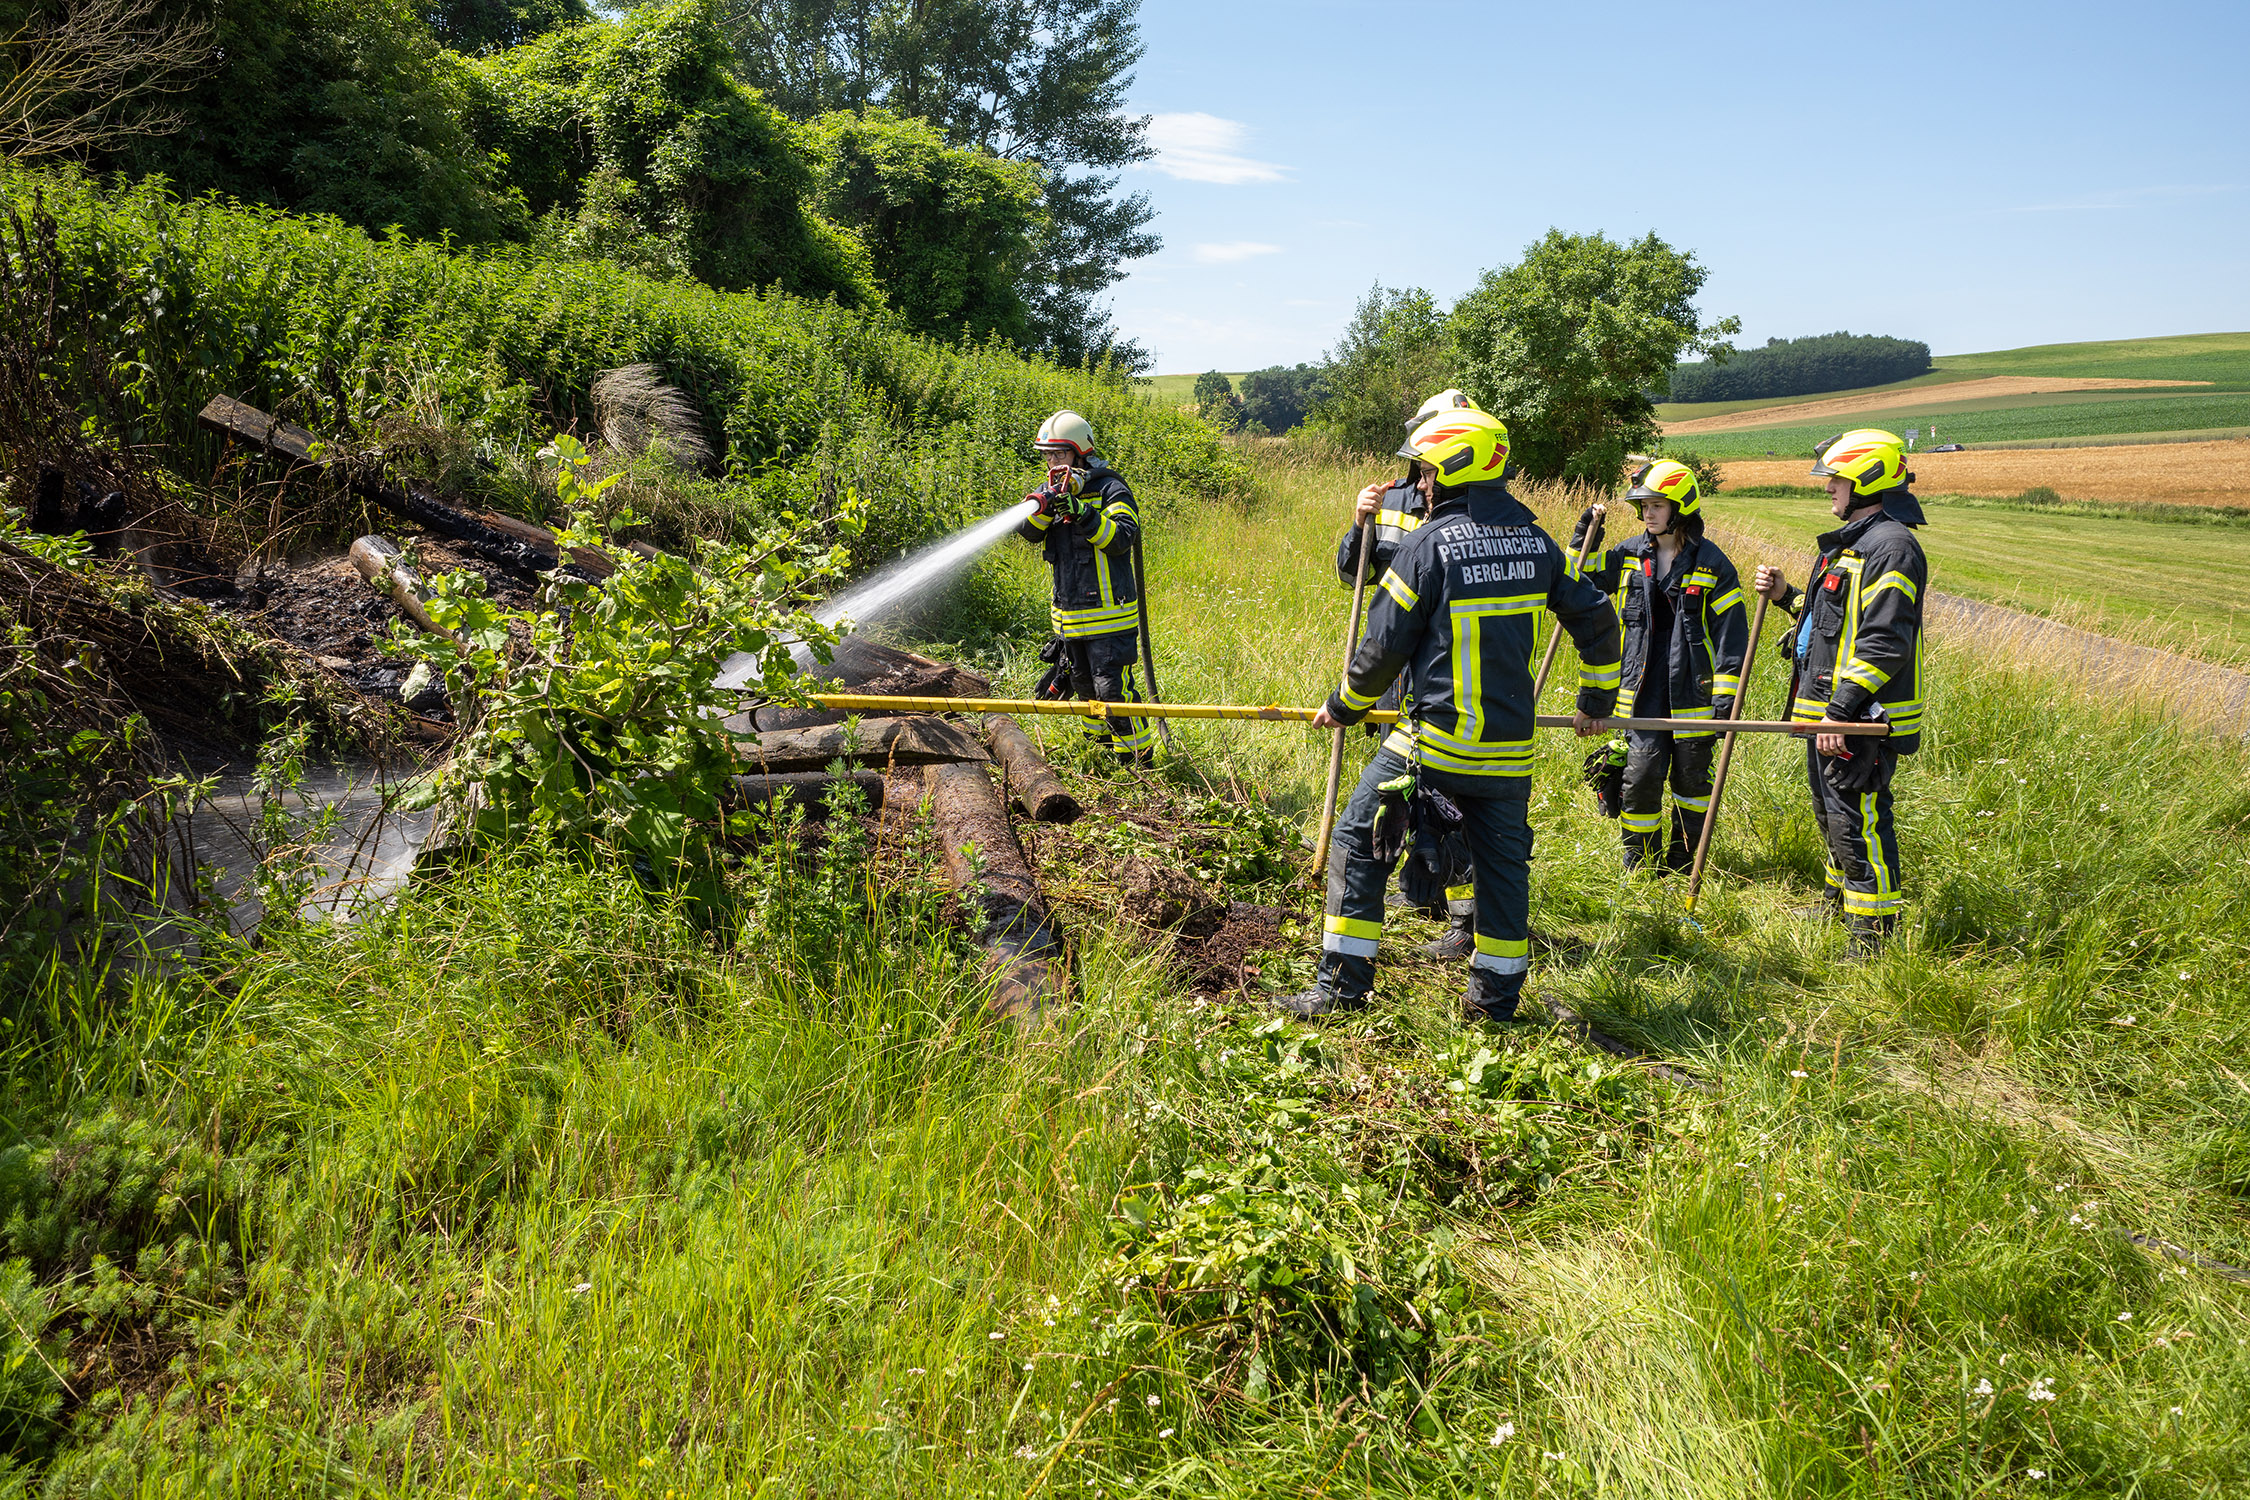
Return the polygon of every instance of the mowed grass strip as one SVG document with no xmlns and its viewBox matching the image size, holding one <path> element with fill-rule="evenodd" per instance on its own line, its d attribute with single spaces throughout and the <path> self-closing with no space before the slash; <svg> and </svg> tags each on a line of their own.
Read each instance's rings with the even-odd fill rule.
<svg viewBox="0 0 2250 1500">
<path fill-rule="evenodd" d="M 2005 498 L 2039 487 L 2051 488 L 2064 500 L 2102 503 L 2250 507 L 2250 444 L 2239 440 L 2208 440 L 2062 448 L 1974 449 L 1958 453 L 1917 452 L 1909 457 L 1919 492 Z M 1730 488 L 1810 485 L 1810 453 L 1786 457 L 1724 460 L 1721 469 Z"/>
<path fill-rule="evenodd" d="M 1862 411 L 1816 423 L 1744 427 L 1679 435 L 1675 445 L 1712 457 L 1724 458 L 1811 453 L 1815 444 L 1843 430 L 1870 426 L 1900 433 L 1919 427 L 1925 443 L 1933 421 L 1946 442 L 2038 441 L 2155 435 L 2178 431 L 2250 428 L 2250 392 L 2124 395 L 2114 392 L 2075 392 L 2024 398 L 2000 406 L 1934 410 L 1926 405 Z"/>
</svg>

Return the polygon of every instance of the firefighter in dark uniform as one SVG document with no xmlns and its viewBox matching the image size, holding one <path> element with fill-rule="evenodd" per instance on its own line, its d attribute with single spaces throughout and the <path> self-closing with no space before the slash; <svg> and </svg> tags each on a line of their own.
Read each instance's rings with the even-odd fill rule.
<svg viewBox="0 0 2250 1500">
<path fill-rule="evenodd" d="M 1735 568 L 1720 548 L 1705 537 L 1698 481 L 1689 467 L 1663 459 L 1642 469 L 1626 497 L 1639 505 L 1645 530 L 1584 564 L 1584 573 L 1606 595 L 1624 586 L 1622 702 L 1631 703 L 1631 718 L 1726 719 L 1732 712 L 1748 637 L 1746 605 Z M 1629 731 L 1620 802 L 1624 865 L 1629 870 L 1651 862 L 1666 872 L 1690 869 L 1709 807 L 1714 730 Z M 1665 840 L 1663 802 L 1667 778 L 1674 793 L 1669 845 Z M 1591 507 L 1580 516 L 1570 549 L 1574 556 L 1592 521 Z"/>
<path fill-rule="evenodd" d="M 1442 911 L 1448 922 L 1447 932 L 1421 949 L 1422 956 L 1439 961 L 1462 961 L 1473 956 L 1474 885 L 1466 840 L 1457 831 L 1439 842 L 1435 868 L 1416 858 L 1403 861 L 1399 873 L 1400 900 L 1434 918 Z M 1380 580 L 1406 538 L 1422 523 L 1427 505 L 1409 464 L 1409 473 L 1398 481 L 1368 484 L 1356 499 L 1353 521 L 1337 545 L 1336 565 L 1339 578 L 1348 588 L 1358 581 L 1360 554 L 1367 523 L 1372 519 L 1373 547 L 1367 562 L 1367 580 Z M 1439 412 L 1475 409 L 1474 404 L 1459 388 L 1449 388 L 1430 397 L 1405 424 L 1408 434 Z M 1385 693 L 1376 708 L 1396 711 L 1404 702 L 1403 676 Z"/>
<path fill-rule="evenodd" d="M 1384 739 L 1333 832 L 1322 955 L 1315 987 L 1278 1003 L 1304 1019 L 1362 1007 L 1371 995 L 1387 885 L 1398 850 L 1377 845 L 1377 821 L 1386 801 L 1411 786 L 1408 806 L 1439 813 L 1437 793 L 1457 808 L 1475 869 L 1475 951 L 1462 1009 L 1466 1020 L 1513 1020 L 1529 965 L 1529 797 L 1533 757 L 1532 650 L 1536 611 L 1551 608 L 1577 643 L 1582 660 L 1577 729 L 1591 736 L 1613 708 L 1620 674 L 1618 622 L 1606 598 L 1582 579 L 1570 577 L 1560 548 L 1502 482 L 1509 447 L 1505 424 L 1483 412 L 1458 409 L 1433 416 L 1413 432 L 1401 454 L 1416 460 L 1417 480 L 1432 508 L 1382 575 L 1366 632 L 1336 693 L 1315 713 L 1314 724 L 1327 729 L 1359 721 L 1403 669 L 1409 676 L 1412 716 Z"/>
<path fill-rule="evenodd" d="M 1057 684 L 1068 683 L 1067 696 L 1102 702 L 1140 701 L 1133 668 L 1138 656 L 1140 581 L 1135 572 L 1135 544 L 1139 533 L 1137 505 L 1127 482 L 1096 453 L 1091 425 L 1078 413 L 1059 410 L 1042 424 L 1034 443 L 1048 470 L 1047 482 L 1029 496 L 1039 507 L 1018 527 L 1021 537 L 1041 544 L 1053 576 L 1051 617 L 1056 639 L 1047 648 Z M 1152 762 L 1155 733 L 1152 719 L 1120 716 L 1088 721 L 1098 744 L 1111 750 L 1120 764 L 1146 766 Z"/>
<path fill-rule="evenodd" d="M 1805 592 L 1792 587 L 1769 565 L 1757 569 L 1755 589 L 1798 618 L 1792 649 L 1791 719 L 1802 722 L 1850 722 L 1879 717 L 1891 725 L 1888 737 L 1872 739 L 1820 733 L 1807 751 L 1808 776 L 1815 813 L 1827 845 L 1826 894 L 1831 910 L 1845 917 L 1855 945 L 1862 953 L 1878 952 L 1898 922 L 1903 907 L 1901 862 L 1894 821 L 1892 784 L 1899 757 L 1916 752 L 1923 726 L 1922 611 L 1927 585 L 1927 560 L 1913 530 L 1927 521 L 1912 493 L 1901 439 L 1887 431 L 1864 429 L 1843 434 L 1818 447 L 1812 475 L 1824 479 L 1839 528 L 1818 537 L 1819 557 Z"/>
</svg>

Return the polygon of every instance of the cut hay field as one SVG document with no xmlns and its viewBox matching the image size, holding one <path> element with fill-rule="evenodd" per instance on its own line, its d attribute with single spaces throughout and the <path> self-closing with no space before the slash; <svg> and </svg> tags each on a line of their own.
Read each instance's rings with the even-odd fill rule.
<svg viewBox="0 0 2250 1500">
<path fill-rule="evenodd" d="M 2250 513 L 2239 523 L 2152 519 L 1950 501 L 1934 485 L 1924 485 L 1930 524 L 1919 533 L 1929 556 L 1932 589 L 2038 614 L 2087 630 L 2236 667 L 2250 666 Z M 1722 491 L 1709 506 L 1715 524 L 1809 552 L 1813 537 L 1834 525 L 1823 495 L 1808 489 L 1786 496 Z"/>
<path fill-rule="evenodd" d="M 1910 459 L 1920 493 L 2007 497 L 2041 485 L 2052 489 L 2065 500 L 2208 506 L 2250 506 L 2250 443 L 2239 439 L 2060 448 L 1976 449 L 1958 453 L 1917 453 Z M 1727 486 L 1807 485 L 1810 455 L 1802 457 L 1732 459 L 1720 465 Z"/>
</svg>

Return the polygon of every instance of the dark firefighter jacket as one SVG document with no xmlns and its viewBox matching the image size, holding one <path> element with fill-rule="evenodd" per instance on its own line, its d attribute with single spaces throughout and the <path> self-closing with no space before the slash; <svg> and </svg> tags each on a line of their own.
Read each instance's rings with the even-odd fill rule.
<svg viewBox="0 0 2250 1500">
<path fill-rule="evenodd" d="M 1362 718 L 1402 668 L 1409 672 L 1413 715 L 1388 737 L 1385 746 L 1436 771 L 1492 778 L 1495 795 L 1527 796 L 1532 765 L 1534 624 L 1539 609 L 1551 609 L 1577 644 L 1582 661 L 1578 706 L 1590 716 L 1607 717 L 1614 707 L 1620 675 L 1618 622 L 1606 599 L 1591 584 L 1568 575 L 1566 559 L 1529 510 L 1496 481 L 1441 492 L 1436 508 L 1404 542 L 1380 581 L 1365 635 L 1327 709 L 1343 724 Z"/>
<path fill-rule="evenodd" d="M 1669 575 L 1657 578 L 1656 542 L 1644 531 L 1585 563 L 1585 576 L 1607 595 L 1625 588 L 1621 605 L 1624 633 L 1621 699 L 1631 704 L 1648 670 L 1667 672 L 1671 717 L 1725 719 L 1741 689 L 1740 671 L 1748 640 L 1747 611 L 1735 567 L 1718 547 L 1707 540 L 1685 541 Z M 1661 588 L 1670 599 L 1671 638 L 1660 644 L 1650 639 L 1654 613 L 1649 592 Z"/>
<path fill-rule="evenodd" d="M 1076 515 L 1063 514 L 1059 504 L 1051 515 L 1034 514 L 1021 524 L 1018 533 L 1027 540 L 1044 542 L 1043 555 L 1053 574 L 1051 616 L 1055 633 L 1066 638 L 1100 637 L 1138 629 L 1138 583 L 1133 570 L 1134 545 L 1139 533 L 1136 501 L 1122 476 L 1098 461 L 1085 473 Z"/>
<path fill-rule="evenodd" d="M 1367 579 L 1375 582 L 1388 569 L 1404 539 L 1421 525 L 1424 502 L 1411 478 L 1393 482 L 1382 496 L 1374 513 L 1374 547 L 1367 562 Z M 1356 582 L 1362 533 L 1361 526 L 1349 527 L 1337 547 L 1336 563 L 1340 580 L 1348 587 Z"/>
<path fill-rule="evenodd" d="M 1811 626 L 1802 659 L 1797 659 L 1791 718 L 1801 721 L 1860 719 L 1870 701 L 1880 703 L 1893 727 L 1887 743 L 1901 755 L 1916 752 L 1923 724 L 1921 669 L 1923 648 L 1922 601 L 1927 582 L 1926 556 L 1911 528 L 1925 524 L 1924 512 L 1910 493 L 1900 488 L 1844 526 L 1819 538 L 1820 555 L 1806 592 L 1792 588 L 1783 605 L 1802 620 L 1809 611 Z"/>
</svg>

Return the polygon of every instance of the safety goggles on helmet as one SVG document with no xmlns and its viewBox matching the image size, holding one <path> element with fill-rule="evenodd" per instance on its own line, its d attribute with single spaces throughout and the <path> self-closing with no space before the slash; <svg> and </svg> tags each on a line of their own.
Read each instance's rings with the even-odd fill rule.
<svg viewBox="0 0 2250 1500">
<path fill-rule="evenodd" d="M 1510 449 L 1508 429 L 1499 419 L 1481 411 L 1466 408 L 1439 412 L 1417 427 L 1396 455 L 1429 465 L 1435 472 L 1437 485 L 1444 487 L 1503 478 Z"/>
<path fill-rule="evenodd" d="M 1673 503 L 1675 518 L 1697 515 L 1700 509 L 1700 488 L 1693 471 L 1685 465 L 1673 460 L 1660 460 L 1645 467 L 1635 477 L 1626 497 L 1637 504 L 1651 499 L 1668 501 Z"/>
<path fill-rule="evenodd" d="M 1424 402 L 1414 415 L 1406 419 L 1405 426 L 1409 432 L 1440 412 L 1455 410 L 1475 410 L 1475 404 L 1458 388 L 1449 388 L 1432 396 Z"/>
<path fill-rule="evenodd" d="M 1816 461 L 1810 475 L 1825 479 L 1839 477 L 1850 479 L 1855 496 L 1872 496 L 1903 485 L 1908 482 L 1903 441 L 1893 433 L 1876 429 L 1863 429 L 1846 432 L 1815 447 Z"/>
</svg>

